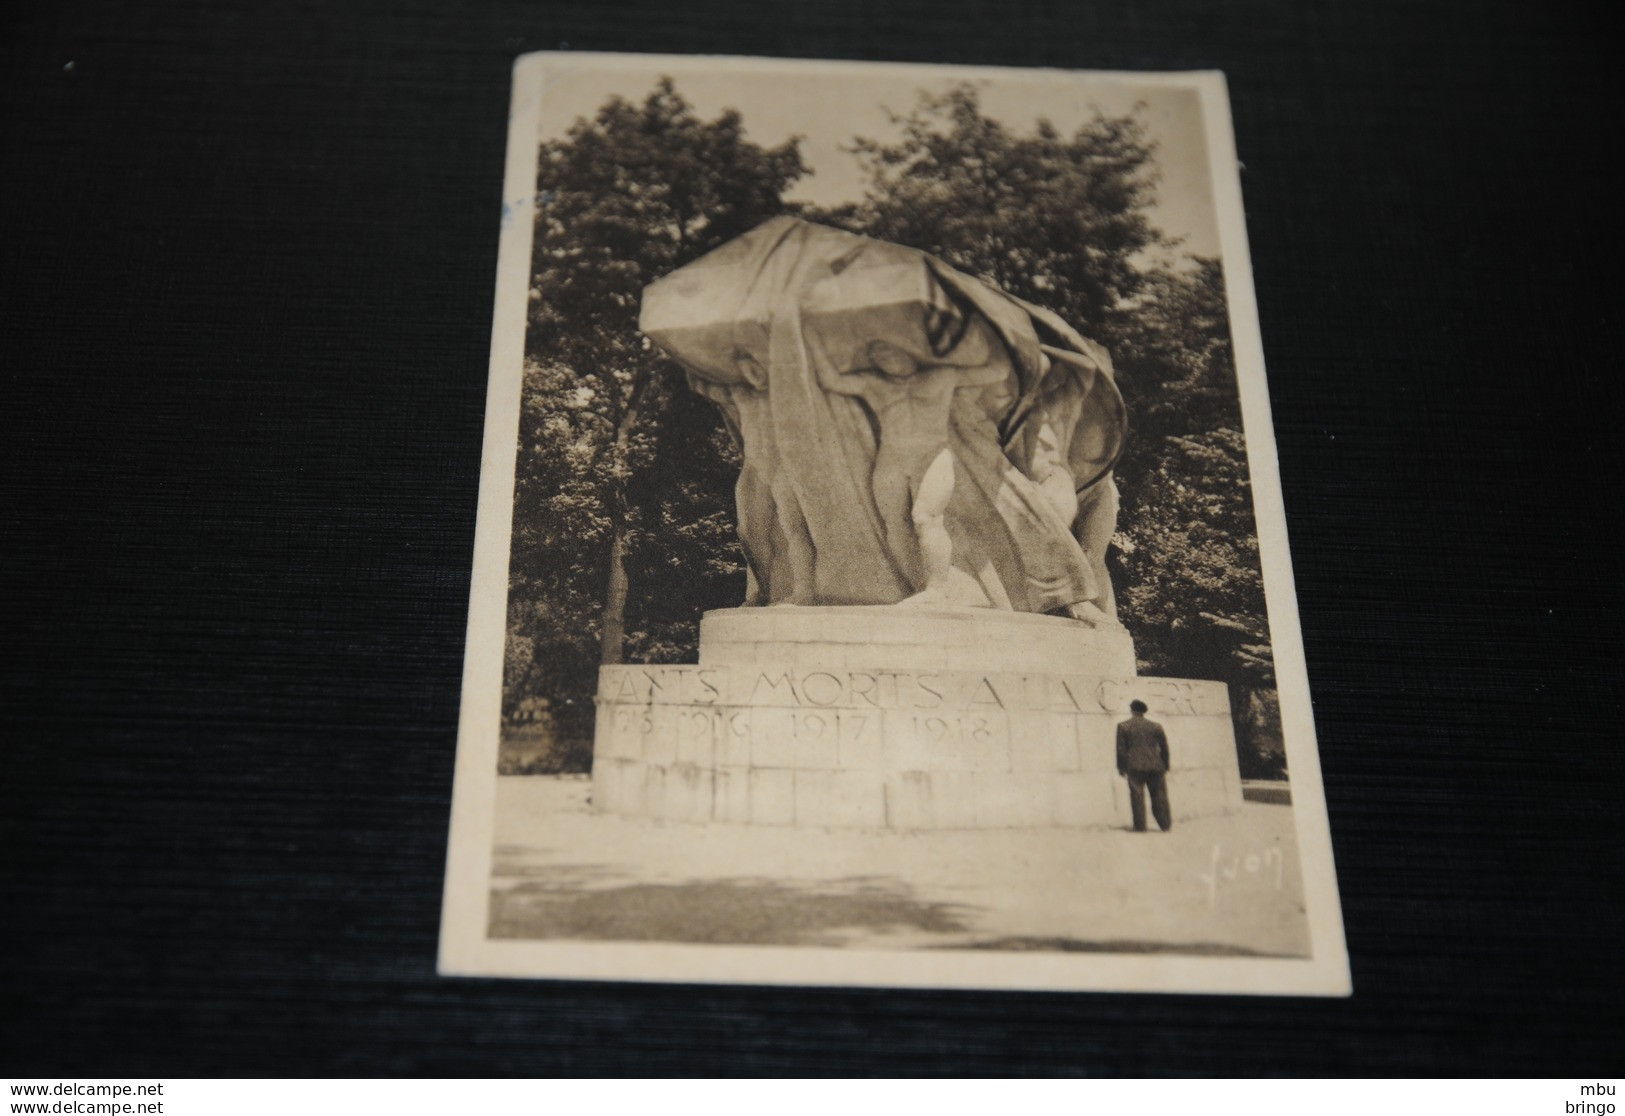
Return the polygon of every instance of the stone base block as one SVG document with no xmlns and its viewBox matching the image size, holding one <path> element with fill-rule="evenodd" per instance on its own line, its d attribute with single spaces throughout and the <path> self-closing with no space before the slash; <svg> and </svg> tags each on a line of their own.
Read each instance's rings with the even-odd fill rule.
<svg viewBox="0 0 1625 1116">
<path fill-rule="evenodd" d="M 894 621 L 895 609 L 760 609 L 708 614 L 700 664 L 673 666 L 615 666 L 601 668 L 594 764 L 594 803 L 604 811 L 676 821 L 812 827 L 915 829 L 1128 825 L 1127 785 L 1115 772 L 1115 727 L 1132 699 L 1145 700 L 1171 740 L 1170 801 L 1176 821 L 1234 811 L 1242 799 L 1226 691 L 1222 683 L 1074 671 L 1050 644 L 1075 638 L 1082 625 L 1044 617 L 1018 617 L 1040 654 L 1017 654 L 1007 648 L 986 657 L 1000 669 L 876 665 L 850 651 L 863 632 Z M 791 659 L 716 656 L 718 629 L 765 624 L 773 639 L 798 644 Z M 886 617 L 823 616 L 836 638 L 849 626 L 855 641 L 819 655 L 810 638 L 809 614 L 878 613 Z M 964 619 L 957 610 L 943 617 L 923 612 L 925 633 L 943 637 Z M 903 659 L 929 660 L 930 649 L 915 647 Z M 1048 669 L 1012 669 L 1029 662 Z M 722 638 L 734 651 L 746 644 Z"/>
</svg>

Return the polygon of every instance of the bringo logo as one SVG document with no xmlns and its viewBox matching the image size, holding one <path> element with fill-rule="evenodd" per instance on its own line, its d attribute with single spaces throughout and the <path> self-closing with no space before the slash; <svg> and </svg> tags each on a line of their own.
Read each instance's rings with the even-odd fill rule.
<svg viewBox="0 0 1625 1116">
<path fill-rule="evenodd" d="M 1566 1102 L 1566 1114 L 1583 1114 L 1583 1116 L 1611 1116 L 1616 1110 L 1615 1104 L 1609 1101 L 1582 1100 Z M 1598 1084 L 1581 1085 L 1579 1091 L 1582 1097 L 1594 1097 L 1615 1096 L 1617 1086 Z"/>
</svg>

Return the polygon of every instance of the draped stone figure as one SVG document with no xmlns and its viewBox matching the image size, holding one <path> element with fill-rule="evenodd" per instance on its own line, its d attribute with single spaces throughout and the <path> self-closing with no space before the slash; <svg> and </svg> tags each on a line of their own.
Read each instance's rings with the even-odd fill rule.
<svg viewBox="0 0 1625 1116">
<path fill-rule="evenodd" d="M 748 567 L 747 605 L 943 605 L 1060 614 L 1101 626 L 1115 626 L 1115 603 L 1103 556 L 1116 525 L 1117 495 L 1111 472 L 1126 437 L 1126 415 L 1106 351 L 1052 314 L 953 269 L 923 252 L 780 216 L 645 288 L 639 327 L 686 369 L 691 387 L 719 405 L 744 457 L 737 488 L 739 529 Z"/>
<path fill-rule="evenodd" d="M 593 766 L 593 805 L 609 812 L 679 821 L 906 831 L 1127 824 L 1132 810 L 1112 777 L 1110 735 L 1126 702 L 1141 692 L 1179 740 L 1180 817 L 1230 813 L 1241 799 L 1226 687 L 1216 682 L 1138 677 L 1132 636 L 1119 624 L 1104 558 L 1118 515 L 1113 473 L 1127 424 L 1107 353 L 1060 319 L 918 251 L 781 216 L 646 287 L 639 326 L 682 365 L 692 388 L 717 403 L 743 454 L 737 489 L 739 530 L 749 571 L 745 607 L 708 610 L 701 619 L 696 664 L 601 666 Z"/>
</svg>

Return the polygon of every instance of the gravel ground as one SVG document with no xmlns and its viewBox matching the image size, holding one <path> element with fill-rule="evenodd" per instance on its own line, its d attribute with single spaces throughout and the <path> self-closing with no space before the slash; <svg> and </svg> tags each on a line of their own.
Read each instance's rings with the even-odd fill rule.
<svg viewBox="0 0 1625 1116">
<path fill-rule="evenodd" d="M 1309 945 L 1291 807 L 1246 801 L 1232 816 L 1181 823 L 1168 833 L 1108 829 L 887 832 L 680 824 L 593 813 L 586 777 L 508 776 L 499 778 L 490 931 L 496 938 L 650 941 L 831 946 L 1182 953 L 1215 956 L 1306 956 Z"/>
</svg>

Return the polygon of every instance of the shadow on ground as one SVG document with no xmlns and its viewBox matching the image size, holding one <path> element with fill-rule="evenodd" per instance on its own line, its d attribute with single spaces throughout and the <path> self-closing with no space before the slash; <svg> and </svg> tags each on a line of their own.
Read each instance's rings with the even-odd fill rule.
<svg viewBox="0 0 1625 1116">
<path fill-rule="evenodd" d="M 869 876 L 796 887 L 774 880 L 751 878 L 674 883 L 640 883 L 582 888 L 583 870 L 577 867 L 548 880 L 531 879 L 492 891 L 489 936 L 498 939 L 560 939 L 768 945 L 840 946 L 875 937 L 964 934 L 972 909 L 954 904 L 916 901 L 906 886 Z"/>
<path fill-rule="evenodd" d="M 996 951 L 1132 954 L 1174 954 L 1194 956 L 1270 958 L 1308 956 L 1304 954 L 1270 953 L 1222 943 L 1204 942 L 1165 942 L 1120 939 L 1097 941 L 1061 938 L 1004 937 L 951 943 L 936 948 L 972 949 Z"/>
</svg>

